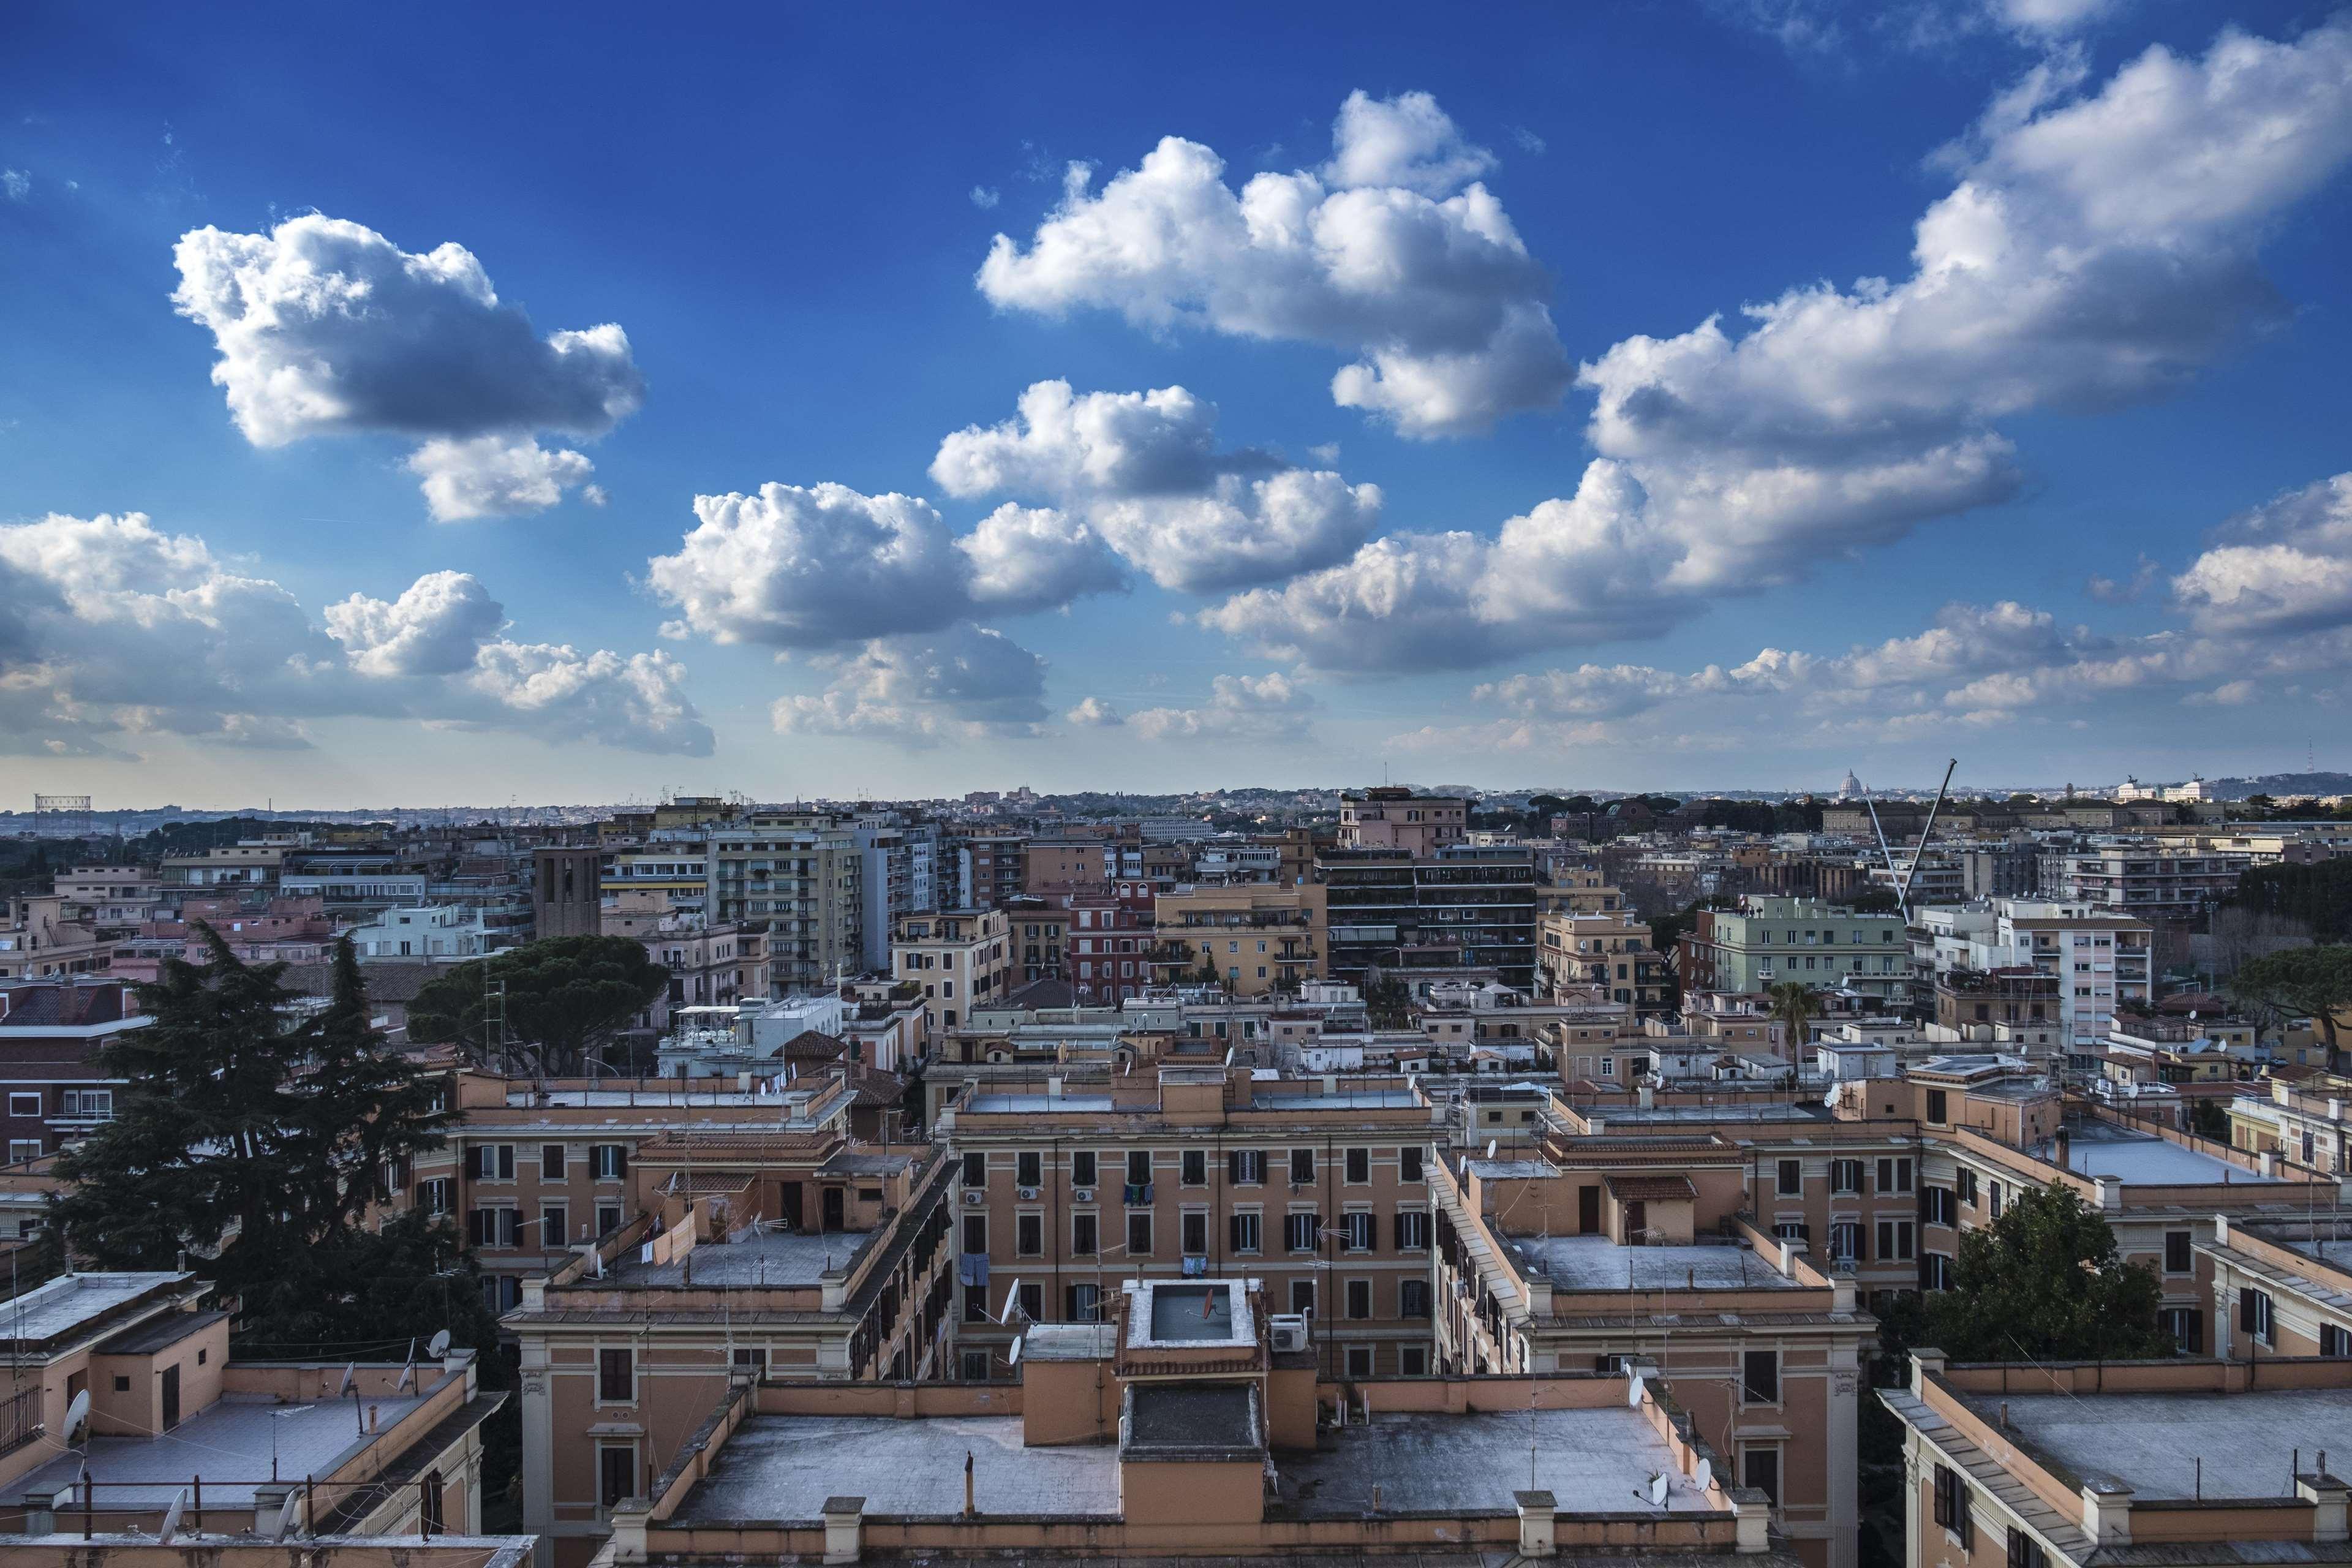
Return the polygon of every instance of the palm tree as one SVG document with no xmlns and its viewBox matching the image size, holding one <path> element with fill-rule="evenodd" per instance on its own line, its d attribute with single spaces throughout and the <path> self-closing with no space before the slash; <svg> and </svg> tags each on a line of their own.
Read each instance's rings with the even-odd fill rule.
<svg viewBox="0 0 2352 1568">
<path fill-rule="evenodd" d="M 1786 1026 L 1791 1059 L 1795 1059 L 1806 1042 L 1806 1025 L 1822 1011 L 1815 993 L 1802 983 L 1784 980 L 1770 986 L 1768 993 L 1770 1016 Z"/>
</svg>

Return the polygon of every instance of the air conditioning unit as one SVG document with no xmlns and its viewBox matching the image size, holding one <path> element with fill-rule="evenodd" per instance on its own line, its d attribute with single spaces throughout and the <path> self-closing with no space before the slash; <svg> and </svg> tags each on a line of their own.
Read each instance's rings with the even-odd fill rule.
<svg viewBox="0 0 2352 1568">
<path fill-rule="evenodd" d="M 1299 1352 L 1308 1349 L 1307 1320 L 1301 1314 L 1276 1314 L 1268 1317 L 1271 1348 L 1276 1352 Z"/>
<path fill-rule="evenodd" d="M 1037 1187 L 1017 1187 L 1017 1194 L 1020 1199 L 1025 1201 L 1036 1201 L 1041 1192 Z"/>
<path fill-rule="evenodd" d="M 964 1203 L 969 1206 L 980 1206 L 986 1203 L 986 1193 L 977 1188 L 966 1190 L 963 1194 Z"/>
<path fill-rule="evenodd" d="M 1095 1189 L 1080 1187 L 1072 1189 L 1072 1200 L 1076 1203 L 1089 1203 L 1095 1201 Z"/>
</svg>

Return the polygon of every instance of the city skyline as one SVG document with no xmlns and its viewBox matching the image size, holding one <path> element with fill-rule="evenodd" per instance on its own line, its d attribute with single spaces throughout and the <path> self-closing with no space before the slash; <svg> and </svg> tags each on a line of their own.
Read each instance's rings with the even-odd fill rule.
<svg viewBox="0 0 2352 1568">
<path fill-rule="evenodd" d="M 1165 38 L 1128 18 L 1073 11 L 1012 40 L 989 18 L 747 14 L 700 37 L 632 20 L 551 34 L 519 15 L 465 16 L 470 47 L 448 50 L 430 9 L 221 32 L 173 10 L 20 10 L 0 75 L 0 781 L 116 800 L 614 800 L 738 786 L 803 797 L 930 798 L 988 784 L 1171 794 L 1234 777 L 1670 789 L 1711 778 L 1764 791 L 1935 777 L 1956 752 L 1976 775 L 2101 781 L 2352 767 L 2339 735 L 2352 635 L 2352 476 L 2342 456 L 2352 18 L 2323 9 L 1937 2 L 1904 16 L 1727 1 L 1684 17 L 1663 7 L 1496 12 L 1444 37 L 1222 17 Z"/>
</svg>

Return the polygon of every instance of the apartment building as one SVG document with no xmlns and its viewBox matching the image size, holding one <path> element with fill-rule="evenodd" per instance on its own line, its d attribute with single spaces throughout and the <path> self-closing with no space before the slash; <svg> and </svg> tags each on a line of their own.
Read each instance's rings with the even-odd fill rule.
<svg viewBox="0 0 2352 1568">
<path fill-rule="evenodd" d="M 213 888 L 226 885 L 246 888 L 274 888 L 283 861 L 293 843 L 258 840 L 162 857 L 159 868 L 159 881 L 168 896 L 185 889 Z"/>
<path fill-rule="evenodd" d="M 641 1027 L 666 1028 L 675 1009 L 691 1006 L 722 1006 L 770 997 L 771 973 L 765 931 L 730 923 L 710 923 L 699 910 L 673 910 L 664 896 L 635 891 L 615 896 L 602 912 L 599 934 L 634 939 L 643 946 L 649 959 L 669 970 L 668 991 L 640 1016 Z"/>
<path fill-rule="evenodd" d="M 2352 1357 L 2352 1251 L 2342 1236 L 2343 1222 L 2335 1215 L 2266 1214 L 2248 1218 L 2217 1216 L 2210 1238 L 2196 1242 L 2194 1254 L 2211 1273 L 2211 1294 L 2217 1305 L 2210 1353 L 2223 1359 Z"/>
<path fill-rule="evenodd" d="M 65 901 L 65 919 L 89 926 L 101 934 L 118 935 L 153 917 L 163 895 L 161 880 L 152 873 L 138 867 L 90 866 L 74 868 L 56 874 L 51 891 Z"/>
<path fill-rule="evenodd" d="M 854 829 L 822 811 L 753 811 L 709 837 L 710 915 L 719 922 L 763 929 L 767 934 L 772 982 L 781 991 L 803 990 L 829 985 L 866 966 L 864 852 Z"/>
<path fill-rule="evenodd" d="M 602 1549 L 629 1500 L 658 1495 L 655 1481 L 693 1448 L 695 1436 L 735 1393 L 771 1379 L 917 1385 L 945 1375 L 954 1303 L 950 1165 L 934 1146 L 853 1145 L 829 1127 L 683 1128 L 638 1144 L 631 1183 L 644 1210 L 524 1286 L 520 1304 L 501 1321 L 521 1346 L 524 1522 L 538 1538 L 541 1568 L 581 1568 Z"/>
<path fill-rule="evenodd" d="M 1816 1568 L 1848 1568 L 1855 1561 L 1857 1403 L 1876 1321 L 1857 1307 L 1855 1282 L 1816 1268 L 1798 1244 L 1761 1229 L 1746 1210 L 1746 1153 L 1727 1139 L 1700 1131 L 1686 1135 L 1597 1135 L 1547 1146 L 1542 1157 L 1462 1158 L 1432 1173 L 1439 1369 L 1447 1375 L 1525 1375 L 1650 1366 L 1717 1446 L 1735 1483 L 1763 1494 L 1800 1560 Z"/>
<path fill-rule="evenodd" d="M 1858 913 L 1845 906 L 1807 899 L 1748 894 L 1736 910 L 1698 910 L 1694 928 L 1681 939 L 1680 973 L 1685 988 L 1759 994 L 1789 980 L 1820 989 L 1845 989 L 1886 1003 L 1907 1004 L 1911 988 L 1909 949 L 1904 918 L 1893 913 Z"/>
<path fill-rule="evenodd" d="M 1649 926 L 1619 902 L 1618 907 L 1585 912 L 1570 908 L 1546 913 L 1538 919 L 1538 964 L 1545 984 L 1556 991 L 1567 988 L 1598 992 L 1607 999 L 1632 1005 L 1639 1015 L 1665 1013 L 1672 983 L 1664 955 L 1654 949 Z M 1581 891 L 1590 899 L 1595 890 L 1576 890 L 1570 895 L 1572 900 Z M 1601 895 L 1614 900 L 1614 889 L 1604 889 Z"/>
<path fill-rule="evenodd" d="M 1026 891 L 1027 836 L 1014 833 L 984 833 L 962 840 L 959 851 L 971 908 L 1001 908 Z"/>
<path fill-rule="evenodd" d="M 1536 972 L 1537 881 L 1532 854 L 1524 848 L 1458 848 L 1438 858 L 1418 858 L 1399 850 L 1342 848 L 1318 856 L 1316 875 L 1325 888 L 1328 977 L 1361 987 L 1374 969 L 1418 992 L 1439 981 L 1496 979 L 1518 990 L 1533 989 Z"/>
<path fill-rule="evenodd" d="M 2247 1085 L 2234 1096 L 2227 1109 L 2231 1129 L 2231 1142 L 2235 1148 L 2258 1155 L 2269 1154 L 2311 1173 L 2352 1173 L 2352 1093 L 2337 1079 L 2322 1080 L 2317 1088 L 2306 1088 L 2284 1079 L 2274 1079 Z"/>
<path fill-rule="evenodd" d="M 2117 1562 L 2215 1563 L 2341 1562 L 2350 1488 L 2319 1457 L 2352 1423 L 2352 1360 L 2192 1359 L 2138 1363 L 1951 1364 L 1938 1349 L 1915 1352 L 1908 1386 L 1878 1394 L 1903 1427 L 1908 1568 L 1979 1568 L 1999 1560 L 2017 1568 L 2090 1568 Z"/>
<path fill-rule="evenodd" d="M 1419 795 L 1407 787 L 1382 787 L 1341 794 L 1338 847 L 1344 849 L 1379 848 L 1402 851 L 1412 857 L 1429 857 L 1466 840 L 1468 802 L 1461 797 Z"/>
<path fill-rule="evenodd" d="M 1421 1376 L 1431 1370 L 1427 1173 L 1443 1132 L 1441 1109 L 1397 1079 L 1254 1079 L 1247 1068 L 1161 1065 L 1076 1083 L 1052 1072 L 973 1079 L 935 1121 L 956 1162 L 961 1375 L 970 1380 L 1004 1372 L 1020 1323 L 1097 1323 L 1124 1280 L 1177 1280 L 1243 1271 L 1262 1281 L 1273 1305 L 1307 1320 L 1307 1338 L 1330 1377 Z"/>
<path fill-rule="evenodd" d="M 1015 1382 L 904 1390 L 772 1383 L 731 1391 L 668 1486 L 615 1511 L 616 1557 L 671 1568 L 709 1561 L 1006 1557 L 1024 1562 L 1232 1559 L 1284 1562 L 1330 1554 L 1346 1562 L 1666 1561 L 1695 1568 L 1712 1560 L 1790 1568 L 1761 1498 L 1738 1488 L 1700 1424 L 1646 1376 L 1625 1373 L 1507 1380 L 1331 1379 L 1298 1344 L 1298 1324 L 1255 1277 L 1140 1281 L 1113 1296 L 1103 1323 L 1027 1325 Z"/>
<path fill-rule="evenodd" d="M 0 983 L 0 1085 L 6 1094 L 5 1129 L 6 1163 L 12 1166 L 60 1152 L 113 1117 L 115 1094 L 126 1081 L 105 1076 L 97 1054 L 111 1037 L 148 1025 L 127 984 L 118 978 Z M 21 1226 L 10 1225 L 10 1235 L 24 1235 Z"/>
<path fill-rule="evenodd" d="M 1025 985 L 1043 980 L 1061 980 L 1066 976 L 1066 941 L 1071 914 L 1066 905 L 1022 895 L 1001 905 L 1006 914 L 1013 944 L 1015 985 Z"/>
<path fill-rule="evenodd" d="M 1326 888 L 1311 883 L 1296 886 L 1254 885 L 1182 886 L 1157 895 L 1153 940 L 1148 954 L 1150 971 L 1160 984 L 1182 984 L 1213 968 L 1224 988 L 1237 995 L 1255 996 L 1297 990 L 1302 984 L 1325 978 L 1328 955 L 1325 943 Z"/>
<path fill-rule="evenodd" d="M 2235 890 L 2241 874 L 2253 862 L 2251 855 L 2164 847 L 2142 842 L 2045 855 L 2042 862 L 2039 890 L 2046 897 L 2143 921 L 2194 921 Z"/>
<path fill-rule="evenodd" d="M 2011 900 L 1995 905 L 1994 955 L 2011 966 L 2026 966 L 2056 978 L 2059 987 L 2059 1018 L 2070 1047 L 2079 1050 L 2097 1046 L 2113 1030 L 2118 1008 L 2127 1003 L 2147 1003 L 2151 997 L 2152 929 L 2146 919 L 2131 917 L 2093 903 Z"/>
<path fill-rule="evenodd" d="M 283 1532 L 278 1521 L 289 1511 L 304 1537 L 479 1536 L 482 1426 L 507 1396 L 478 1388 L 475 1347 L 416 1363 L 231 1360 L 227 1312 L 200 1310 L 207 1286 L 187 1272 L 68 1273 L 14 1298 L 5 1321 L 12 1387 L 0 1404 L 0 1552 L 30 1562 L 40 1540 L 155 1541 L 170 1514 L 181 1528 L 232 1542 Z M 86 1427 L 68 1427 L 70 1406 L 86 1394 Z"/>
<path fill-rule="evenodd" d="M 1009 918 L 999 910 L 973 909 L 901 917 L 893 942 L 891 971 L 900 984 L 920 985 L 930 1037 L 937 1039 L 958 1026 L 975 1008 L 994 1003 L 1011 988 L 1013 944 Z"/>
<path fill-rule="evenodd" d="M 1117 897 L 1069 895 L 1066 964 L 1069 984 L 1078 1005 L 1115 1007 L 1150 990 L 1154 984 L 1151 961 L 1154 940 L 1151 914 Z"/>
<path fill-rule="evenodd" d="M 452 904 L 389 909 L 373 922 L 354 928 L 347 933 L 356 955 L 362 963 L 480 958 L 497 945 L 478 913 Z"/>
<path fill-rule="evenodd" d="M 91 925 L 72 918 L 68 897 L 53 894 L 0 900 L 0 980 L 57 978 L 106 970 L 115 948 L 114 940 L 99 935 Z"/>
</svg>

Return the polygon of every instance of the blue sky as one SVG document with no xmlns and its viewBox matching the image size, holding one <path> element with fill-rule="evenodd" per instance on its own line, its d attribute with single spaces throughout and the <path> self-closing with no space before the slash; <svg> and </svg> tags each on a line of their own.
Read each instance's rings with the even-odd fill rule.
<svg viewBox="0 0 2352 1568">
<path fill-rule="evenodd" d="M 672 787 L 824 795 L 1415 779 L 1655 788 L 1931 779 L 1948 753 L 1981 783 L 2059 782 L 2352 764 L 2343 717 L 2352 627 L 2352 489 L 2345 443 L 2352 23 L 2328 7 L 2084 0 L 1927 0 L 1895 7 L 1727 0 L 1717 5 L 1204 13 L 1181 31 L 1101 6 L 991 14 L 415 7 L 247 10 L 234 29 L 186 8 L 15 6 L 0 37 L 0 782 L 130 803 L 610 800 Z"/>
</svg>

